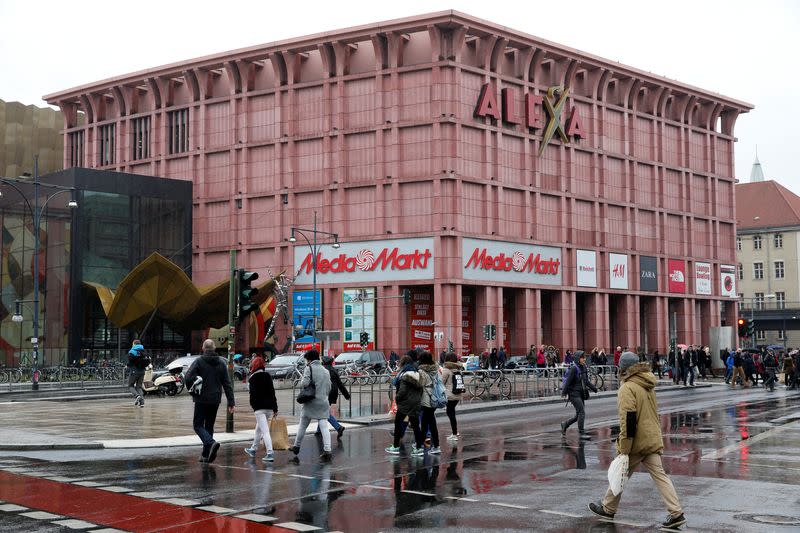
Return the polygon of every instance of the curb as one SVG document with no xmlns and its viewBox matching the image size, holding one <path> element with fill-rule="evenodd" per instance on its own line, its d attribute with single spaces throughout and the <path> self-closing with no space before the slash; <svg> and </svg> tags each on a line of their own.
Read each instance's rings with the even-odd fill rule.
<svg viewBox="0 0 800 533">
<path fill-rule="evenodd" d="M 0 445 L 0 451 L 17 451 L 68 450 L 81 450 L 104 449 L 103 444 L 98 442 L 88 442 L 83 443 L 45 444 L 8 444 Z"/>
</svg>

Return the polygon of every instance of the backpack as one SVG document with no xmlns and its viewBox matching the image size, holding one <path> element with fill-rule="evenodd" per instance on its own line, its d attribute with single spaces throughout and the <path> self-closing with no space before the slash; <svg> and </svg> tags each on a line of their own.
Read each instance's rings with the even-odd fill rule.
<svg viewBox="0 0 800 533">
<path fill-rule="evenodd" d="M 579 366 L 573 363 L 569 368 L 567 372 L 565 372 L 562 381 L 562 386 L 561 388 L 564 393 L 566 393 L 565 389 L 568 381 L 569 375 L 573 368 L 574 368 L 577 374 L 576 377 L 580 380 L 580 370 Z"/>
<path fill-rule="evenodd" d="M 447 403 L 446 391 L 442 381 L 441 376 L 437 373 L 433 381 L 433 390 L 431 394 L 431 399 L 432 407 L 437 408 L 442 408 L 446 407 Z"/>
<path fill-rule="evenodd" d="M 463 375 L 459 372 L 452 372 L 452 394 L 461 394 L 467 391 L 466 390 L 464 384 Z"/>
</svg>

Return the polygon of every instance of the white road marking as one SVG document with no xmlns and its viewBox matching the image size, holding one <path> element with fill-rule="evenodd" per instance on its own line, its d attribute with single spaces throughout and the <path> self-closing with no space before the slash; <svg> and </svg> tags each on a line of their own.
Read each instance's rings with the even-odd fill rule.
<svg viewBox="0 0 800 533">
<path fill-rule="evenodd" d="M 740 442 L 726 446 L 715 451 L 702 456 L 701 459 L 705 460 L 712 459 L 718 459 L 730 453 L 744 448 L 749 447 L 753 444 L 774 436 L 778 433 L 800 426 L 800 421 L 797 421 L 779 426 L 769 430 L 765 431 Z"/>
<path fill-rule="evenodd" d="M 98 524 L 95 524 L 81 520 L 73 519 L 67 519 L 65 520 L 51 521 L 52 524 L 72 529 L 80 530 L 92 528 L 96 528 Z"/>
<path fill-rule="evenodd" d="M 542 509 L 540 509 L 539 512 L 543 513 L 556 515 L 569 517 L 574 518 L 581 518 L 582 516 L 583 515 L 578 515 L 576 514 L 558 511 Z"/>
<path fill-rule="evenodd" d="M 117 529 L 111 528 L 104 528 L 102 529 L 98 529 L 94 530 L 93 529 L 91 533 L 129 533 L 124 530 Z"/>
<path fill-rule="evenodd" d="M 423 492 L 419 491 L 407 490 L 403 490 L 400 492 L 414 494 L 431 497 L 435 497 L 436 495 L 432 493 Z"/>
<path fill-rule="evenodd" d="M 488 502 L 489 505 L 505 507 L 509 508 L 522 509 L 528 509 L 528 507 L 526 506 L 512 504 L 508 504 L 499 502 Z"/>
<path fill-rule="evenodd" d="M 261 523 L 266 522 L 270 522 L 277 521 L 277 518 L 270 516 L 252 513 L 247 514 L 235 515 L 235 518 L 238 518 L 250 521 L 259 522 Z"/>
<path fill-rule="evenodd" d="M 179 506 L 187 507 L 191 507 L 201 505 L 202 502 L 191 500 L 179 498 L 169 498 L 165 499 L 162 499 L 158 501 Z"/>
<path fill-rule="evenodd" d="M 100 487 L 105 485 L 106 484 L 92 481 L 77 481 L 72 484 L 74 484 L 79 486 L 88 487 Z"/>
<path fill-rule="evenodd" d="M 214 505 L 207 505 L 209 506 L 196 507 L 196 509 L 202 510 L 218 514 L 227 514 L 241 512 L 234 509 L 226 508 Z"/>
<path fill-rule="evenodd" d="M 284 522 L 286 523 L 274 524 L 276 526 L 303 532 L 308 531 L 317 531 L 321 529 L 321 528 L 311 525 L 294 522 Z"/>
<path fill-rule="evenodd" d="M 298 474 L 288 474 L 288 476 L 293 477 L 305 479 L 315 479 L 315 477 L 311 476 L 304 475 Z"/>
<path fill-rule="evenodd" d="M 148 499 L 164 499 L 172 497 L 167 494 L 162 493 L 153 491 L 144 491 L 140 492 L 132 492 L 127 495 Z"/>
<path fill-rule="evenodd" d="M 322 480 L 324 481 L 332 483 L 347 484 L 351 484 L 351 482 L 347 481 L 336 480 L 332 479 L 325 479 L 327 480 Z"/>
<path fill-rule="evenodd" d="M 379 490 L 384 490 L 388 491 L 393 489 L 391 487 L 387 487 L 374 485 L 360 485 L 359 487 L 376 489 Z"/>
<path fill-rule="evenodd" d="M 102 487 L 98 487 L 99 490 L 103 490 L 118 493 L 126 493 L 133 492 L 133 489 L 125 488 L 127 487 L 115 486 L 104 486 Z"/>
<path fill-rule="evenodd" d="M 461 501 L 470 502 L 477 502 L 480 500 L 470 498 L 460 497 L 448 496 L 444 498 L 446 499 L 457 500 Z"/>
<path fill-rule="evenodd" d="M 27 511 L 29 508 L 12 504 L 3 504 L 5 505 L 0 505 L 0 511 L 5 512 L 10 512 Z"/>
<path fill-rule="evenodd" d="M 48 476 L 44 478 L 46 479 L 58 482 L 68 483 L 72 483 L 78 480 L 75 478 L 70 478 L 59 476 Z"/>
<path fill-rule="evenodd" d="M 51 520 L 64 518 L 63 516 L 45 512 L 41 511 L 31 511 L 33 512 L 20 513 L 21 516 L 24 516 L 38 520 Z"/>
</svg>

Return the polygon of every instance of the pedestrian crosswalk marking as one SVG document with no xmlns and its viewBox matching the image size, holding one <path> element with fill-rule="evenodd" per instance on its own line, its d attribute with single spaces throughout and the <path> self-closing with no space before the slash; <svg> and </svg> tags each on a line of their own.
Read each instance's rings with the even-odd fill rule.
<svg viewBox="0 0 800 533">
<path fill-rule="evenodd" d="M 98 524 L 91 523 L 86 521 L 74 519 L 68 519 L 64 520 L 51 521 L 52 524 L 72 529 L 80 530 L 92 528 L 96 528 Z"/>
<path fill-rule="evenodd" d="M 410 490 L 402 490 L 401 492 L 405 493 L 414 494 L 431 497 L 435 497 L 435 494 L 418 491 Z"/>
<path fill-rule="evenodd" d="M 21 516 L 24 516 L 38 520 L 51 520 L 55 519 L 64 518 L 63 516 L 45 512 L 43 511 L 32 511 L 30 512 L 20 513 Z"/>
<path fill-rule="evenodd" d="M 508 504 L 499 502 L 490 502 L 487 504 L 491 505 L 505 507 L 519 509 L 528 509 L 528 507 L 526 506 L 512 504 Z"/>
<path fill-rule="evenodd" d="M 218 514 L 227 514 L 239 512 L 238 510 L 218 506 L 214 505 L 210 505 L 206 506 L 196 507 L 196 509 L 210 512 Z"/>
<path fill-rule="evenodd" d="M 249 513 L 247 514 L 235 515 L 235 518 L 243 519 L 245 520 L 257 522 L 271 522 L 279 520 L 275 517 L 253 513 Z"/>
<path fill-rule="evenodd" d="M 193 500 L 178 498 L 168 498 L 164 499 L 160 499 L 161 502 L 186 507 L 191 507 L 201 505 L 202 502 L 197 501 Z"/>
<path fill-rule="evenodd" d="M 302 532 L 309 531 L 317 531 L 322 529 L 319 527 L 301 523 L 295 522 L 286 522 L 284 523 L 275 524 L 276 527 L 280 527 Z"/>
<path fill-rule="evenodd" d="M 0 505 L 0 511 L 5 512 L 10 512 L 27 511 L 29 508 L 13 504 L 3 504 L 5 505 Z"/>
<path fill-rule="evenodd" d="M 374 485 L 360 485 L 360 487 L 366 488 L 370 488 L 380 490 L 385 490 L 387 491 L 392 490 L 391 487 L 387 487 Z"/>
<path fill-rule="evenodd" d="M 559 511 L 540 509 L 539 512 L 548 514 L 552 514 L 561 516 L 565 516 L 575 518 L 580 518 L 583 516 L 581 515 Z"/>
</svg>

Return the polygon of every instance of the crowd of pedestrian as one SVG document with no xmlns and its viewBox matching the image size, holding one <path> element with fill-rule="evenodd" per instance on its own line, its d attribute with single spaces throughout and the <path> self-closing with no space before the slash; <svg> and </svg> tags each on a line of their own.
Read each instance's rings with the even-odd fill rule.
<svg viewBox="0 0 800 533">
<path fill-rule="evenodd" d="M 746 388 L 760 385 L 773 391 L 778 381 L 781 364 L 783 365 L 784 385 L 790 389 L 800 389 L 800 353 L 797 349 L 777 352 L 763 348 L 757 351 L 745 350 L 726 350 L 725 367 L 725 383 L 730 384 L 731 388 L 741 387 Z"/>
</svg>

